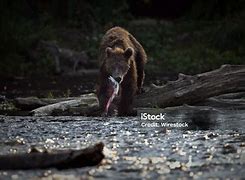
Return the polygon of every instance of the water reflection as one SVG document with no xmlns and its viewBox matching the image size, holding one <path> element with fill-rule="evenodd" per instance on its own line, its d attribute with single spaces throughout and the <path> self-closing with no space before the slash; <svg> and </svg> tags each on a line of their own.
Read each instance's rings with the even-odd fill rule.
<svg viewBox="0 0 245 180">
<path fill-rule="evenodd" d="M 71 173 L 73 178 L 108 178 L 113 179 L 124 178 L 131 178 L 140 179 L 144 177 L 153 178 L 175 178 L 179 177 L 186 178 L 240 178 L 245 176 L 243 169 L 245 162 L 245 143 L 244 122 L 245 112 L 241 111 L 224 111 L 220 112 L 212 110 L 199 110 L 201 111 L 181 109 L 183 110 L 166 111 L 165 120 L 169 122 L 183 122 L 187 121 L 191 126 L 186 129 L 182 128 L 171 128 L 139 127 L 140 120 L 139 117 L 116 118 L 70 117 L 12 117 L 0 116 L 0 154 L 6 154 L 26 152 L 30 151 L 30 148 L 36 147 L 50 150 L 55 149 L 78 149 L 100 141 L 104 142 L 106 146 L 104 150 L 106 157 L 101 166 L 63 171 L 58 171 L 52 168 L 46 177 L 68 177 Z M 10 171 L 6 173 L 0 171 L 0 180 L 15 175 L 23 179 L 28 179 L 31 177 L 44 177 L 46 170 L 37 170 L 35 171 Z"/>
</svg>

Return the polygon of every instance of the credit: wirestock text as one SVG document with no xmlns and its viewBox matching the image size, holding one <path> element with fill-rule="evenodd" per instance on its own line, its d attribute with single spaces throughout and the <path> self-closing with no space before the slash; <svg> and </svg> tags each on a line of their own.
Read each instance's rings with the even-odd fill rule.
<svg viewBox="0 0 245 180">
<path fill-rule="evenodd" d="M 177 122 L 173 123 L 167 123 L 163 122 L 165 123 L 153 122 L 142 122 L 141 125 L 141 127 L 160 127 L 175 128 L 184 128 L 188 127 L 188 123 L 185 122 L 181 123 Z"/>
</svg>

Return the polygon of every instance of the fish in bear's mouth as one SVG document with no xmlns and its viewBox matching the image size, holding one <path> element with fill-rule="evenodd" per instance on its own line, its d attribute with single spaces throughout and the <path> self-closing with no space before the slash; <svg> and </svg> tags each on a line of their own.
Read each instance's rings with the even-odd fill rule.
<svg viewBox="0 0 245 180">
<path fill-rule="evenodd" d="M 108 79 L 108 90 L 109 96 L 107 97 L 109 97 L 106 103 L 105 109 L 104 110 L 104 114 L 106 114 L 107 115 L 109 108 L 112 102 L 116 95 L 118 95 L 119 89 L 119 83 L 111 76 L 109 76 Z"/>
</svg>

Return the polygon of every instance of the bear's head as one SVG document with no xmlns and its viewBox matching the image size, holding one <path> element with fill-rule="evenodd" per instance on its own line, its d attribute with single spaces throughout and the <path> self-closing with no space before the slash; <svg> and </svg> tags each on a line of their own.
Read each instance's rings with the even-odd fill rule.
<svg viewBox="0 0 245 180">
<path fill-rule="evenodd" d="M 106 60 L 105 64 L 106 70 L 110 76 L 111 76 L 119 83 L 121 83 L 122 82 L 130 67 L 131 62 L 129 62 L 133 59 L 131 57 L 133 56 L 134 52 L 133 48 L 129 47 L 125 50 L 118 48 L 113 49 L 109 47 L 107 47 L 105 51 L 106 51 Z"/>
</svg>

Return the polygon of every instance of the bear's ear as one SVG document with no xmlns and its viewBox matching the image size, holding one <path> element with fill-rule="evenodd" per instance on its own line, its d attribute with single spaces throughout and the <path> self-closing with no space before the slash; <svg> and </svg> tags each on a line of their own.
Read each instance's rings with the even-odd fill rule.
<svg viewBox="0 0 245 180">
<path fill-rule="evenodd" d="M 134 52 L 133 48 L 130 47 L 126 49 L 124 53 L 124 56 L 128 59 L 132 56 Z"/>
<path fill-rule="evenodd" d="M 109 57 L 111 56 L 112 52 L 112 48 L 108 47 L 107 47 L 105 51 L 106 51 L 106 56 Z"/>
</svg>

